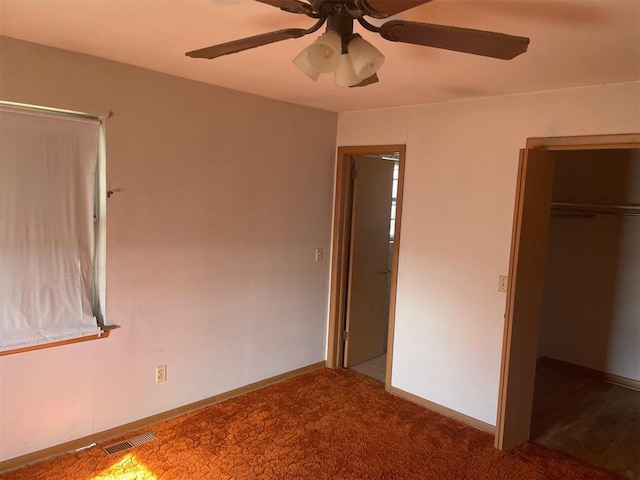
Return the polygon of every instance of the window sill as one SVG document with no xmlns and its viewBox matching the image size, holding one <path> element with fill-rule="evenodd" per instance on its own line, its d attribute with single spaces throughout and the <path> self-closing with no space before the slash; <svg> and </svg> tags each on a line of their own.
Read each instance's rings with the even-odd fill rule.
<svg viewBox="0 0 640 480">
<path fill-rule="evenodd" d="M 19 353 L 50 348 L 76 343 L 79 343 L 94 340 L 104 339 L 109 337 L 111 330 L 121 327 L 118 325 L 107 325 L 102 327 L 102 331 L 97 334 L 58 341 L 45 343 L 12 349 L 0 351 L 0 357 L 2 356 L 11 355 Z"/>
</svg>

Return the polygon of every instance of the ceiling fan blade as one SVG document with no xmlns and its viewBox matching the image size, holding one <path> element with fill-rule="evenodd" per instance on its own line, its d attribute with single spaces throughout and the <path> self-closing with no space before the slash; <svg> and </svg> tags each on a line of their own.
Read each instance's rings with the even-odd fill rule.
<svg viewBox="0 0 640 480">
<path fill-rule="evenodd" d="M 394 20 L 382 24 L 379 31 L 380 35 L 387 40 L 426 46 L 508 60 L 513 58 L 527 51 L 529 39 L 525 37 L 514 36 L 498 33 L 457 27 L 437 25 L 406 21 Z"/>
<path fill-rule="evenodd" d="M 193 51 L 187 52 L 186 55 L 193 58 L 201 58 L 212 59 L 221 56 L 234 53 L 269 44 L 292 38 L 297 38 L 305 35 L 309 31 L 302 29 L 284 29 L 281 30 L 245 38 L 216 45 Z"/>
<path fill-rule="evenodd" d="M 377 74 L 374 73 L 374 74 L 367 78 L 366 78 L 359 83 L 351 86 L 350 88 L 361 87 L 367 86 L 375 83 L 379 82 L 379 78 L 378 78 Z"/>
<path fill-rule="evenodd" d="M 288 12 L 295 13 L 304 14 L 308 14 L 313 12 L 313 8 L 310 4 L 302 2 L 298 0 L 256 0 L 256 1 L 276 7 Z"/>
<path fill-rule="evenodd" d="M 429 2 L 432 0 L 362 0 L 362 8 L 369 16 L 376 16 L 376 14 L 386 14 L 391 16 L 421 5 Z"/>
</svg>

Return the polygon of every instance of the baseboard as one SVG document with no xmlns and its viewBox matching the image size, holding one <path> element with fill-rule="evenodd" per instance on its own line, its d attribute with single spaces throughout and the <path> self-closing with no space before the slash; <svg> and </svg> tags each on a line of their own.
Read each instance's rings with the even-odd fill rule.
<svg viewBox="0 0 640 480">
<path fill-rule="evenodd" d="M 428 409 L 463 423 L 495 436 L 496 427 L 487 423 L 461 413 L 425 399 L 395 387 L 391 386 L 388 391 L 394 395 L 427 408 Z"/>
<path fill-rule="evenodd" d="M 125 435 L 130 432 L 144 428 L 206 407 L 292 378 L 320 369 L 325 368 L 327 362 L 323 361 L 278 375 L 226 392 L 192 403 L 113 428 L 48 448 L 0 462 L 0 474 L 27 465 L 65 454 L 94 443 L 101 443 L 114 438 Z"/>
<path fill-rule="evenodd" d="M 538 358 L 538 365 L 559 369 L 589 377 L 602 381 L 631 389 L 638 391 L 640 391 L 640 381 L 597 370 L 582 366 L 548 357 L 543 356 Z"/>
</svg>

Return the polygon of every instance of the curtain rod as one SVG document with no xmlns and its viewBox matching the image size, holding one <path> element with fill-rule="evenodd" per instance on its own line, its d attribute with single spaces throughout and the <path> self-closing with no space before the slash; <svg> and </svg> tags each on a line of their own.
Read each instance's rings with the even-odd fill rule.
<svg viewBox="0 0 640 480">
<path fill-rule="evenodd" d="M 75 111 L 58 109 L 51 108 L 0 100 L 0 111 L 11 113 L 21 113 L 46 118 L 87 121 L 93 123 L 102 123 L 102 119 L 98 116 Z"/>
<path fill-rule="evenodd" d="M 570 203 L 552 202 L 551 206 L 552 216 L 557 217 L 570 217 L 570 216 L 590 218 L 596 215 L 602 214 L 606 215 L 629 216 L 640 216 L 640 205 L 615 205 L 593 204 L 580 204 Z"/>
</svg>

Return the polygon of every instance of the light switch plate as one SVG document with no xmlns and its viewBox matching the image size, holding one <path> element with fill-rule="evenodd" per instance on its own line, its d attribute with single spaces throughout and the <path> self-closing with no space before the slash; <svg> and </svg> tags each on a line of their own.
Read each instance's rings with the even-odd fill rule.
<svg viewBox="0 0 640 480">
<path fill-rule="evenodd" d="M 502 275 L 499 276 L 498 291 L 501 292 L 507 292 L 508 282 L 508 276 Z"/>
</svg>

